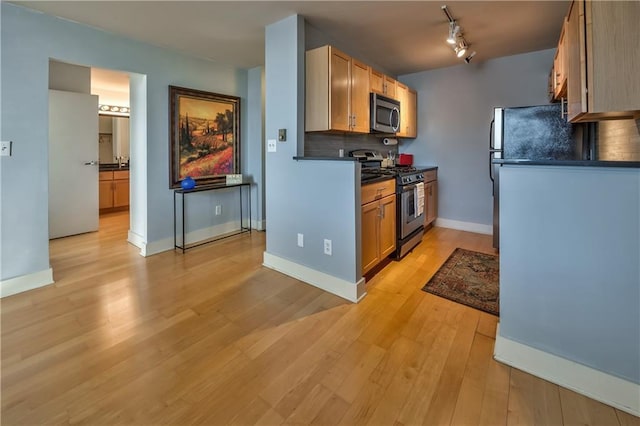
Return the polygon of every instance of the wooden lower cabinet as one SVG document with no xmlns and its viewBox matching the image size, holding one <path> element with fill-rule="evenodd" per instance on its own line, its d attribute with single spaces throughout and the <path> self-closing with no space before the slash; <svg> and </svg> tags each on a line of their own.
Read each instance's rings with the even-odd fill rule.
<svg viewBox="0 0 640 426">
<path fill-rule="evenodd" d="M 101 171 L 99 174 L 99 209 L 103 210 L 128 207 L 130 203 L 129 176 L 129 170 L 118 170 L 116 171 Z"/>
<path fill-rule="evenodd" d="M 425 181 L 424 186 L 425 190 L 424 203 L 425 220 L 424 224 L 425 228 L 433 223 L 437 217 L 437 201 L 438 197 L 437 178 L 437 169 L 424 171 Z"/>
<path fill-rule="evenodd" d="M 362 274 L 364 275 L 384 259 L 394 252 L 396 248 L 396 198 L 393 180 L 377 184 L 365 185 L 362 190 L 362 198 L 365 202 L 362 206 L 361 231 Z"/>
</svg>

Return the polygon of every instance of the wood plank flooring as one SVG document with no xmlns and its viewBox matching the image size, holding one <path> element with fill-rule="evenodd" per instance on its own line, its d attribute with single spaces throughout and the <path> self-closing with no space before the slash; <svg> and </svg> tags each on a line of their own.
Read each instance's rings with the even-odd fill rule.
<svg viewBox="0 0 640 426">
<path fill-rule="evenodd" d="M 564 425 L 640 425 L 637 418 L 492 360 L 497 318 L 419 290 L 456 247 L 492 253 L 490 237 L 440 228 L 429 231 L 422 244 L 401 262 L 392 262 L 367 284 L 368 297 L 356 305 L 262 266 L 265 233 L 253 232 L 194 249 L 183 255 L 176 250 L 143 259 L 136 248 L 127 244 L 128 213 L 103 215 L 99 232 L 51 241 L 51 260 L 56 284 L 1 300 L 2 425 L 69 424 L 210 424 L 417 425 Z"/>
</svg>

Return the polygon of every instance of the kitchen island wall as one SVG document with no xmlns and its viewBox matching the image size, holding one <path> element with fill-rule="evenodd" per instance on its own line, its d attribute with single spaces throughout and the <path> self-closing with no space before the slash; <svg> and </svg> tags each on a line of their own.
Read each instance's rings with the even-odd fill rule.
<svg viewBox="0 0 640 426">
<path fill-rule="evenodd" d="M 640 408 L 640 171 L 637 164 L 627 167 L 551 166 L 518 164 L 502 166 L 500 172 L 501 222 L 500 245 L 500 325 L 495 352 L 496 358 L 520 369 L 638 415 Z"/>
</svg>

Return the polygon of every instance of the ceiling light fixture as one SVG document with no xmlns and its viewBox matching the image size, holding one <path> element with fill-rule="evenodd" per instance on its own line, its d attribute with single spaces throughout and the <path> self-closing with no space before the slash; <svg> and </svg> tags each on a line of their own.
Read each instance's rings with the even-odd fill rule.
<svg viewBox="0 0 640 426">
<path fill-rule="evenodd" d="M 463 58 L 468 50 L 469 45 L 462 34 L 462 28 L 458 25 L 457 20 L 454 19 L 448 10 L 447 6 L 445 5 L 440 7 L 446 16 L 449 22 L 449 27 L 448 36 L 446 40 L 448 44 L 452 45 L 455 53 L 458 58 Z M 474 52 L 464 58 L 467 65 L 476 54 L 475 50 Z"/>
<path fill-rule="evenodd" d="M 464 56 L 467 50 L 467 46 L 465 41 L 463 40 L 465 39 L 460 39 L 454 49 L 458 58 L 460 58 Z"/>
<path fill-rule="evenodd" d="M 99 114 L 108 115 L 129 116 L 130 108 L 126 107 L 109 105 L 103 104 L 99 104 Z"/>
<path fill-rule="evenodd" d="M 454 45 L 456 42 L 458 35 L 460 31 L 460 27 L 457 25 L 455 21 L 451 21 L 449 27 L 449 33 L 447 39 L 446 38 L 447 43 Z"/>
<path fill-rule="evenodd" d="M 464 60 L 468 65 L 472 59 L 476 54 L 476 53 L 474 50 L 470 55 L 465 58 Z"/>
</svg>

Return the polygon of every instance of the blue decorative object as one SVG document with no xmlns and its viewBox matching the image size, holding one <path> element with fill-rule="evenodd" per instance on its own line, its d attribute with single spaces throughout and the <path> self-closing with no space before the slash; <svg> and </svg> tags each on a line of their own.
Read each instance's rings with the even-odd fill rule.
<svg viewBox="0 0 640 426">
<path fill-rule="evenodd" d="M 187 190 L 193 189 L 196 185 L 196 183 L 194 179 L 189 176 L 186 177 L 186 178 L 181 181 L 181 185 L 182 189 Z"/>
</svg>

